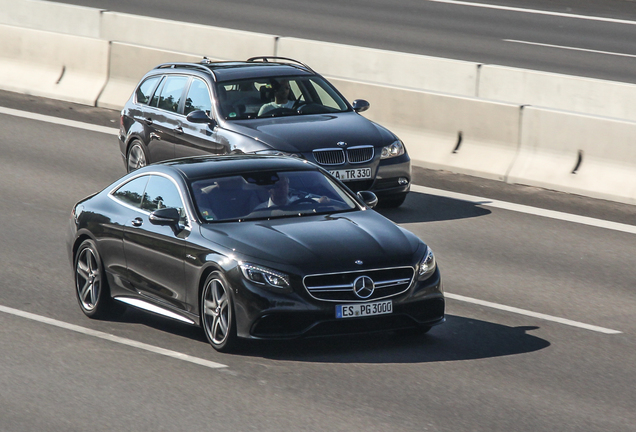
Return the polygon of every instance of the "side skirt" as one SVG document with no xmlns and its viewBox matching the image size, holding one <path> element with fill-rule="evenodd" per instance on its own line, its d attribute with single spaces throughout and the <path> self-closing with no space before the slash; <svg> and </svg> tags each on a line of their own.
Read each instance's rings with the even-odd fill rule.
<svg viewBox="0 0 636 432">
<path fill-rule="evenodd" d="M 113 299 L 125 303 L 134 307 L 148 311 L 165 317 L 173 319 L 193 325 L 197 325 L 194 321 L 186 317 L 140 299 L 128 297 L 121 296 L 117 296 Z"/>
</svg>

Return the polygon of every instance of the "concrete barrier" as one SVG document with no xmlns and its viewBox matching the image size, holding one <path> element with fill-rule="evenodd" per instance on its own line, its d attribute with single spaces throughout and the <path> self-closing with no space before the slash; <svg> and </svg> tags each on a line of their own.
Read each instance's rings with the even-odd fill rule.
<svg viewBox="0 0 636 432">
<path fill-rule="evenodd" d="M 110 56 L 109 77 L 108 82 L 97 102 L 97 106 L 106 108 L 119 110 L 123 107 L 141 78 L 150 70 L 161 63 L 170 62 L 201 62 L 202 56 L 133 45 L 114 42 L 111 45 Z"/>
<path fill-rule="evenodd" d="M 415 164 L 434 169 L 444 169 L 503 181 L 518 151 L 520 132 L 520 109 L 516 105 L 485 101 L 472 98 L 422 91 L 411 91 L 395 87 L 365 84 L 353 81 L 329 78 L 348 99 L 363 98 L 369 101 L 372 107 L 363 114 L 368 118 L 390 129 L 403 140 Z"/>
<path fill-rule="evenodd" d="M 274 55 L 276 36 L 201 25 L 159 19 L 113 12 L 104 12 L 102 16 L 101 35 L 102 39 L 186 53 L 190 53 L 227 60 L 244 60 L 252 56 Z"/>
<path fill-rule="evenodd" d="M 319 73 L 336 77 L 371 83 L 377 83 L 421 90 L 428 90 L 467 96 L 476 96 L 476 89 L 478 64 L 474 63 L 403 53 L 323 42 L 291 38 L 279 38 L 276 55 L 293 58 L 307 64 Z"/>
<path fill-rule="evenodd" d="M 93 8 L 39 0 L 0 0 L 0 24 L 16 26 L 54 32 L 94 38 L 99 38 L 100 32 L 101 10 Z"/>
<path fill-rule="evenodd" d="M 94 105 L 107 80 L 108 72 L 109 42 L 101 40 L 10 26 L 0 25 L 0 40 L 12 42 L 0 44 L 0 89 L 90 105 Z"/>
<path fill-rule="evenodd" d="M 519 155 L 508 176 L 508 182 L 524 184 L 632 204 L 636 204 L 636 122 L 591 116 L 540 108 L 525 107 L 522 116 L 522 135 Z"/>
<path fill-rule="evenodd" d="M 486 65 L 481 67 L 478 88 L 478 97 L 486 99 L 503 101 L 516 104 L 537 106 L 601 116 L 612 117 L 636 121 L 636 85 L 624 83 L 535 71 L 498 66 Z"/>
</svg>

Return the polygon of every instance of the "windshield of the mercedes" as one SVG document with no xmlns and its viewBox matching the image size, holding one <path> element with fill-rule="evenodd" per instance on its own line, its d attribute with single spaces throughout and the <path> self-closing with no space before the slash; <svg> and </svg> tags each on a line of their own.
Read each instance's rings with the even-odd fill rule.
<svg viewBox="0 0 636 432">
<path fill-rule="evenodd" d="M 197 210 L 202 220 L 206 222 L 248 220 L 333 213 L 352 210 L 361 208 L 339 185 L 319 171 L 265 171 L 260 172 L 224 176 L 193 181 L 191 187 Z"/>
<path fill-rule="evenodd" d="M 221 82 L 216 85 L 217 96 L 222 116 L 227 120 L 235 120 L 309 114 L 316 114 L 342 112 L 350 109 L 347 104 L 338 94 L 329 83 L 319 76 L 290 76 L 288 77 L 276 77 L 258 78 Z"/>
</svg>

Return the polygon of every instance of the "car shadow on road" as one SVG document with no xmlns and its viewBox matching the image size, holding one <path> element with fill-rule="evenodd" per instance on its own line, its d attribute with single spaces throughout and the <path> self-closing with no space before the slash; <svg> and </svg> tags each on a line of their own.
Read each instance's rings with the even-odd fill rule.
<svg viewBox="0 0 636 432">
<path fill-rule="evenodd" d="M 396 223 L 410 223 L 452 220 L 477 217 L 487 215 L 492 211 L 482 207 L 475 203 L 416 192 L 410 192 L 407 197 L 406 201 L 400 207 L 393 209 L 380 208 L 376 207 L 378 212 Z"/>
<path fill-rule="evenodd" d="M 400 336 L 392 332 L 362 335 L 306 339 L 287 341 L 250 341 L 244 344 L 238 355 L 268 358 L 273 360 L 311 362 L 340 363 L 419 363 L 481 359 L 527 353 L 543 349 L 550 346 L 550 342 L 527 333 L 539 327 L 512 327 L 474 319 L 451 315 L 447 315 L 447 322 L 434 328 L 428 333 L 422 335 Z"/>
</svg>

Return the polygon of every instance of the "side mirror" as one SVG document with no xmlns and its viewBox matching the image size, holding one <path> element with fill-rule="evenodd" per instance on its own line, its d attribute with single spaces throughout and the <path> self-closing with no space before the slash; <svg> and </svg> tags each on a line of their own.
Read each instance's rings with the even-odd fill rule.
<svg viewBox="0 0 636 432">
<path fill-rule="evenodd" d="M 149 220 L 152 224 L 156 225 L 167 226 L 177 226 L 180 220 L 180 216 L 179 211 L 175 208 L 162 208 L 152 212 L 149 216 Z"/>
<path fill-rule="evenodd" d="M 370 191 L 361 191 L 357 192 L 358 199 L 359 198 L 370 208 L 374 208 L 378 203 L 378 199 L 376 195 L 372 192 Z"/>
<path fill-rule="evenodd" d="M 212 127 L 216 126 L 216 121 L 210 117 L 208 115 L 205 111 L 201 110 L 196 110 L 189 113 L 186 118 L 188 122 L 195 123 L 209 123 Z"/>
<path fill-rule="evenodd" d="M 358 99 L 357 99 L 352 102 L 352 106 L 355 112 L 360 113 L 365 111 L 369 109 L 370 105 L 366 100 Z"/>
</svg>

